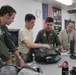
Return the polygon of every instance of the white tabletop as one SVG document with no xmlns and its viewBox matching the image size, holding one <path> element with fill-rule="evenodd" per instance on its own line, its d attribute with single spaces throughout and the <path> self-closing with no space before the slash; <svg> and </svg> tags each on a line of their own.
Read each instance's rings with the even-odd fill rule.
<svg viewBox="0 0 76 75">
<path fill-rule="evenodd" d="M 61 55 L 62 59 L 56 63 L 52 64 L 42 64 L 38 63 L 38 64 L 41 68 L 44 74 L 49 75 L 62 75 L 62 68 L 57 67 L 60 66 L 64 61 L 68 61 L 69 65 L 69 71 L 73 68 L 71 67 L 75 67 L 76 65 L 76 60 L 74 59 L 70 59 L 69 55 L 62 55 L 62 57 Z"/>
</svg>

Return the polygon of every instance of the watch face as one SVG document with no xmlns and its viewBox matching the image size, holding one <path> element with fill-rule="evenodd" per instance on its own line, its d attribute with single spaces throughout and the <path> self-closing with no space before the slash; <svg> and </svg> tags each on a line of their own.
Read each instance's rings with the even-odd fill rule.
<svg viewBox="0 0 76 75">
<path fill-rule="evenodd" d="M 41 14 L 41 10 L 37 9 L 35 13 L 36 13 L 36 17 L 38 17 L 39 18 Z"/>
</svg>

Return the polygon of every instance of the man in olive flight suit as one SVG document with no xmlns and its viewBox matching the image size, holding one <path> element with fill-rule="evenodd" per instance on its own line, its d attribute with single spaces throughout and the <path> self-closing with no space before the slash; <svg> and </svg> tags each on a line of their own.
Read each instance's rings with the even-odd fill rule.
<svg viewBox="0 0 76 75">
<path fill-rule="evenodd" d="M 15 9 L 8 5 L 5 5 L 1 7 L 0 10 L 0 58 L 7 64 L 12 64 L 12 60 L 11 62 L 8 50 L 14 54 L 17 58 L 19 60 L 18 65 L 19 66 L 24 66 L 25 64 L 25 63 L 22 58 L 19 54 L 17 50 L 16 49 L 15 45 L 14 44 L 11 40 L 11 39 L 8 34 L 8 29 L 6 25 L 10 25 L 14 20 L 16 13 Z"/>
<path fill-rule="evenodd" d="M 61 46 L 59 39 L 59 38 L 56 32 L 52 29 L 53 23 L 53 18 L 49 17 L 46 19 L 46 27 L 38 32 L 38 34 L 36 38 L 35 43 L 44 43 L 45 45 L 45 43 L 53 46 L 53 48 L 54 46 L 56 50 L 59 50 L 60 48 L 60 44 Z"/>
</svg>

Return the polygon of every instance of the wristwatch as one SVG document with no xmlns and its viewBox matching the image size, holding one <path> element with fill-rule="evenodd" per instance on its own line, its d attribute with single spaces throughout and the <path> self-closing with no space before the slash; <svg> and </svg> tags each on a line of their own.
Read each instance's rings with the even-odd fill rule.
<svg viewBox="0 0 76 75">
<path fill-rule="evenodd" d="M 18 59 L 21 59 L 21 56 L 19 56 Z"/>
</svg>

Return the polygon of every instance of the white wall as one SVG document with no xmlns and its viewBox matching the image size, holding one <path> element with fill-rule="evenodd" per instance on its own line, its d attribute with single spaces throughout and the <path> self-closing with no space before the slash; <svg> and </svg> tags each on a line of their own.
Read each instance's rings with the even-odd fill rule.
<svg viewBox="0 0 76 75">
<path fill-rule="evenodd" d="M 68 20 L 71 18 L 72 21 L 75 21 L 75 27 L 76 25 L 76 15 L 74 14 L 69 14 L 66 10 L 62 10 L 62 29 L 66 28 L 65 27 L 65 19 Z"/>
<path fill-rule="evenodd" d="M 35 14 L 35 12 L 37 9 L 41 10 L 41 16 L 38 18 L 36 17 L 36 21 L 35 25 L 33 29 L 34 33 L 34 40 L 39 30 L 42 29 L 42 23 L 43 25 L 42 21 L 43 23 L 42 16 L 42 4 L 37 2 L 32 1 L 30 0 L 31 1 L 27 0 L 0 0 L 0 7 L 3 5 L 7 4 L 10 5 L 16 9 L 17 13 L 14 21 L 9 27 L 10 28 L 19 29 L 25 24 L 24 21 L 25 16 L 27 13 L 31 13 L 35 15 L 36 16 Z M 76 23 L 76 15 L 74 14 L 70 14 L 66 12 L 68 11 L 62 10 L 62 28 L 63 30 L 65 25 L 63 24 L 65 24 L 64 21 L 65 19 L 68 20 L 71 18 L 72 21 L 75 21 L 75 25 Z"/>
<path fill-rule="evenodd" d="M 16 16 L 13 23 L 8 27 L 10 28 L 19 29 L 25 24 L 24 21 L 25 16 L 27 13 L 31 13 L 35 15 L 36 17 L 35 12 L 37 9 L 41 10 L 41 16 L 38 18 L 36 18 L 36 21 L 34 29 L 33 28 L 34 34 L 34 40 L 35 38 L 37 33 L 42 27 L 42 4 L 37 2 L 26 0 L 0 0 L 0 8 L 2 5 L 6 5 L 7 4 L 12 6 L 17 12 Z"/>
</svg>

